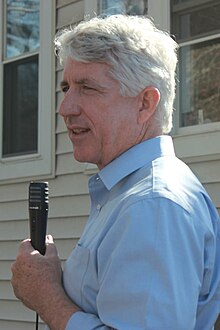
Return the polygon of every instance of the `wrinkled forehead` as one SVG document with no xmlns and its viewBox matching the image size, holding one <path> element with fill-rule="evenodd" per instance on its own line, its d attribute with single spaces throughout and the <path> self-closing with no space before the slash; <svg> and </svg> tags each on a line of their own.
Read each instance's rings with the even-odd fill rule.
<svg viewBox="0 0 220 330">
<path fill-rule="evenodd" d="M 91 83 L 100 87 L 102 87 L 100 86 L 106 87 L 113 84 L 119 84 L 116 80 L 112 78 L 111 72 L 111 68 L 107 63 L 91 62 L 87 63 L 76 61 L 69 57 L 66 61 L 64 66 L 63 75 L 63 79 L 61 83 L 62 85 L 62 82 L 66 82 L 71 83 L 71 82 L 84 83 Z"/>
</svg>

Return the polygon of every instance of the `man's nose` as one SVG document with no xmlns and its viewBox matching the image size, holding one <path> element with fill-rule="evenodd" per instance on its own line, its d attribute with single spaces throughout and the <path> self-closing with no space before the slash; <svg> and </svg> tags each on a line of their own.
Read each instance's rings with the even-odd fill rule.
<svg viewBox="0 0 220 330">
<path fill-rule="evenodd" d="M 81 111 L 81 108 L 77 101 L 77 96 L 71 90 L 67 90 L 69 91 L 65 94 L 64 98 L 61 103 L 59 109 L 59 114 L 64 117 L 71 116 L 76 116 L 80 115 Z"/>
</svg>

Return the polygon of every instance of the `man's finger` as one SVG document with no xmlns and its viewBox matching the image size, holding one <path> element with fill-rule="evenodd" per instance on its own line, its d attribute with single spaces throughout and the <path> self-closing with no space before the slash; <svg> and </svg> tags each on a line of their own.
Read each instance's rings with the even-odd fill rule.
<svg viewBox="0 0 220 330">
<path fill-rule="evenodd" d="M 19 248 L 19 252 L 25 252 L 30 253 L 34 251 L 34 249 L 31 244 L 31 240 L 29 238 L 24 240 L 23 240 L 20 245 Z"/>
</svg>

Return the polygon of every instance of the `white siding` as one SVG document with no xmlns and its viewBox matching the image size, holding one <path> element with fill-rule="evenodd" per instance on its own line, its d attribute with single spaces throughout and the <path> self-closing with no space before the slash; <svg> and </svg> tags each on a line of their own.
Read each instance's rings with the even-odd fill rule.
<svg viewBox="0 0 220 330">
<path fill-rule="evenodd" d="M 208 161 L 188 164 L 192 170 L 200 180 L 203 184 L 213 201 L 220 215 L 220 160 L 211 160 L 213 161 Z"/>
<path fill-rule="evenodd" d="M 179 136 L 174 136 L 174 143 L 177 156 L 181 158 L 184 162 L 188 164 L 189 166 L 205 187 L 220 213 L 220 144 L 217 142 L 220 141 L 220 124 L 219 127 L 219 131 L 216 130 L 214 131 L 200 133 L 193 135 L 192 134 Z"/>
</svg>

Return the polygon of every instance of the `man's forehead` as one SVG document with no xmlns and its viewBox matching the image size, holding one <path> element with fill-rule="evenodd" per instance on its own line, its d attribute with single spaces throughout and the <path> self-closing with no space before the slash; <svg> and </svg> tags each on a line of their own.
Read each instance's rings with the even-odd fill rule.
<svg viewBox="0 0 220 330">
<path fill-rule="evenodd" d="M 79 83 L 97 83 L 97 84 L 102 80 L 107 78 L 107 79 L 111 78 L 110 71 L 110 67 L 108 64 L 102 63 L 92 62 L 88 63 L 78 62 L 74 60 L 70 59 L 66 62 L 66 63 L 64 67 L 63 78 L 64 81 L 73 80 Z"/>
<path fill-rule="evenodd" d="M 96 62 L 82 62 L 74 60 L 70 58 L 68 58 L 66 62 L 64 68 L 64 72 L 67 68 L 67 70 L 71 69 L 75 71 L 76 72 L 80 71 L 85 72 L 94 72 L 94 70 L 99 71 L 108 71 L 110 70 L 110 66 L 106 63 Z"/>
</svg>

